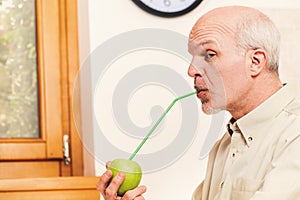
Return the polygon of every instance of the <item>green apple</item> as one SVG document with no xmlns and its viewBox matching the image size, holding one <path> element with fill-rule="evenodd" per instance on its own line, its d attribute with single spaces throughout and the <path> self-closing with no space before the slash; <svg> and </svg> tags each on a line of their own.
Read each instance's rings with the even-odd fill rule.
<svg viewBox="0 0 300 200">
<path fill-rule="evenodd" d="M 112 171 L 113 175 L 112 179 L 111 180 L 120 172 L 124 172 L 126 175 L 125 179 L 119 188 L 117 194 L 118 192 L 118 196 L 122 196 L 129 190 L 131 190 L 137 187 L 139 184 L 142 177 L 142 171 L 140 165 L 136 162 L 131 160 L 123 159 L 116 159 L 112 161 L 108 167 L 108 169 Z"/>
</svg>

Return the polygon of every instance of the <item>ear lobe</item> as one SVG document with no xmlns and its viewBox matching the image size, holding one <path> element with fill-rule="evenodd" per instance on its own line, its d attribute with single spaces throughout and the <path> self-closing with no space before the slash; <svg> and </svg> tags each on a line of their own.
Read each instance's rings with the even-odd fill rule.
<svg viewBox="0 0 300 200">
<path fill-rule="evenodd" d="M 250 70 L 251 76 L 257 76 L 266 66 L 266 62 L 267 56 L 265 51 L 260 49 L 256 49 L 258 50 L 253 50 L 252 54 L 251 55 L 251 63 Z"/>
</svg>

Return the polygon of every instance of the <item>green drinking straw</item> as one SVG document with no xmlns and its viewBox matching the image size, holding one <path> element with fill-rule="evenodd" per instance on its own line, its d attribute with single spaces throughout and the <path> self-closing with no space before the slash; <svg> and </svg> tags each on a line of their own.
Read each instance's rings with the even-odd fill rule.
<svg viewBox="0 0 300 200">
<path fill-rule="evenodd" d="M 132 160 L 144 144 L 151 135 L 153 132 L 157 127 L 161 121 L 166 115 L 172 107 L 177 101 L 182 99 L 193 95 L 199 93 L 196 91 L 191 93 L 190 93 L 179 97 L 173 100 L 172 102 L 164 112 L 155 124 L 151 129 L 149 132 L 143 139 L 139 145 L 131 155 L 129 159 L 130 160 Z"/>
</svg>

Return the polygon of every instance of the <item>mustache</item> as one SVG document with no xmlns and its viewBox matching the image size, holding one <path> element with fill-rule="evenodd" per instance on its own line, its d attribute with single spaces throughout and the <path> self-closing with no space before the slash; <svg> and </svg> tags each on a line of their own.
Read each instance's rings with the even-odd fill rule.
<svg viewBox="0 0 300 200">
<path fill-rule="evenodd" d="M 194 88 L 198 93 L 202 91 L 208 91 L 208 87 L 202 84 L 194 84 Z"/>
</svg>

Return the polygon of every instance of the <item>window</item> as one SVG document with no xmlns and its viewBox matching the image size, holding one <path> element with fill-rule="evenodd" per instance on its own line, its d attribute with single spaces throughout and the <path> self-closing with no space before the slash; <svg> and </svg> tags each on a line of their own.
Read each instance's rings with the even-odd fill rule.
<svg viewBox="0 0 300 200">
<path fill-rule="evenodd" d="M 38 98 L 38 93 L 36 43 L 35 1 L 21 0 L 1 0 L 0 3 L 0 82 L 0 138 L 39 138 Z"/>
<path fill-rule="evenodd" d="M 1 105 L 0 112 L 0 178 L 45 177 L 83 175 L 82 148 L 79 135 L 80 131 L 75 126 L 72 113 L 72 102 L 80 97 L 73 94 L 73 86 L 78 69 L 77 14 L 77 0 L 0 0 L 0 20 L 5 20 L 0 23 L 0 101 Z M 70 139 L 69 143 L 71 156 L 71 165 L 65 165 L 63 151 L 63 135 L 68 135 Z"/>
</svg>

